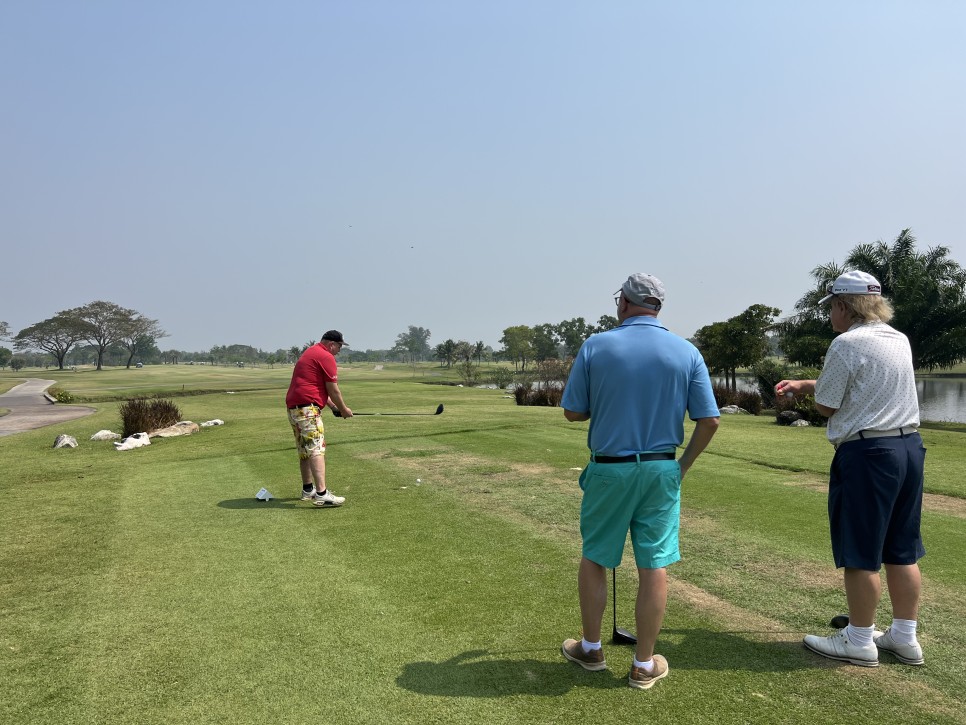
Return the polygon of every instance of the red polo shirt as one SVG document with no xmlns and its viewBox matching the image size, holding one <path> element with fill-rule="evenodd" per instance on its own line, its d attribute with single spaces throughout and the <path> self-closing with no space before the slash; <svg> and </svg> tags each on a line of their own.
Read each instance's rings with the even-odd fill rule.
<svg viewBox="0 0 966 725">
<path fill-rule="evenodd" d="M 337 365 L 334 357 L 320 342 L 308 348 L 300 357 L 295 365 L 290 385 L 286 397 L 286 407 L 314 403 L 323 408 L 327 403 L 328 395 L 325 382 L 337 382 Z"/>
</svg>

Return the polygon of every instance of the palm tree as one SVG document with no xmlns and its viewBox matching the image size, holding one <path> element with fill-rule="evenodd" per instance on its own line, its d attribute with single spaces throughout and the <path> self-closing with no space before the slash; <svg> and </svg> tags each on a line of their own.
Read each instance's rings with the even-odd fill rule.
<svg viewBox="0 0 966 725">
<path fill-rule="evenodd" d="M 891 324 L 909 337 L 915 367 L 928 369 L 949 367 L 966 358 L 966 270 L 949 257 L 949 249 L 943 246 L 931 247 L 924 253 L 916 252 L 916 240 L 909 229 L 903 229 L 890 246 L 881 241 L 857 246 L 846 259 L 846 264 L 853 268 L 868 272 L 877 278 L 883 286 L 883 295 L 889 297 L 896 312 Z"/>
<path fill-rule="evenodd" d="M 834 335 L 828 325 L 827 310 L 818 306 L 818 300 L 826 294 L 828 284 L 846 270 L 857 269 L 873 275 L 883 285 L 882 294 L 890 299 L 895 313 L 891 324 L 909 338 L 915 368 L 927 369 L 951 367 L 966 358 L 966 270 L 949 257 L 949 248 L 942 246 L 929 248 L 924 254 L 916 251 L 916 240 L 909 229 L 903 229 L 891 245 L 883 242 L 860 244 L 850 252 L 842 267 L 833 262 L 816 267 L 811 273 L 817 284 L 796 303 L 796 314 L 776 326 L 782 350 L 791 361 L 806 365 L 817 365 Z"/>
</svg>

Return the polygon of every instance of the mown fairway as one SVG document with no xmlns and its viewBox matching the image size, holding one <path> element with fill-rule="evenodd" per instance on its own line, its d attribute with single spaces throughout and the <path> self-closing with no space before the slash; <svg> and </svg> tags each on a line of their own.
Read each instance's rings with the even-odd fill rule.
<svg viewBox="0 0 966 725">
<path fill-rule="evenodd" d="M 579 554 L 577 469 L 586 464 L 586 424 L 568 424 L 559 409 L 519 408 L 501 391 L 429 385 L 437 368 L 376 370 L 360 364 L 343 370 L 341 386 L 355 412 L 430 412 L 444 402 L 441 416 L 327 419 L 329 484 L 348 501 L 341 509 L 319 510 L 300 502 L 297 463 L 282 401 L 290 371 L 183 367 L 71 373 L 25 371 L 93 401 L 140 390 L 221 391 L 174 399 L 189 420 L 223 419 L 228 424 L 124 453 L 87 439 L 101 428 L 119 429 L 116 401 L 96 403 L 100 413 L 66 424 L 0 439 L 0 723 L 932 723 L 965 722 L 966 570 L 964 563 L 966 436 L 962 430 L 923 430 L 927 455 L 925 587 L 920 636 L 927 660 L 924 668 L 903 667 L 884 654 L 878 670 L 835 665 L 803 650 L 803 635 L 828 632 L 828 619 L 845 608 L 840 575 L 831 566 L 825 510 L 826 472 L 832 453 L 822 430 L 778 428 L 770 418 L 725 417 L 718 435 L 683 484 L 682 562 L 672 567 L 669 609 L 657 650 L 669 658 L 671 675 L 647 693 L 625 687 L 632 649 L 604 644 L 609 670 L 591 674 L 562 659 L 559 642 L 580 632 L 575 577 Z M 618 624 L 633 629 L 634 568 L 629 554 L 618 574 Z M 58 433 L 75 435 L 79 449 L 51 450 Z M 267 504 L 253 499 L 263 485 L 278 498 Z M 886 599 L 876 623 L 890 622 Z"/>
</svg>

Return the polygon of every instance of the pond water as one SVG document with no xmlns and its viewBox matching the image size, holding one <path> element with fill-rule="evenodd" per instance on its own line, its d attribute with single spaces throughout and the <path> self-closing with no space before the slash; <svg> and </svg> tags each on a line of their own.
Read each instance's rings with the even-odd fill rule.
<svg viewBox="0 0 966 725">
<path fill-rule="evenodd" d="M 917 379 L 916 387 L 920 408 L 920 419 L 929 421 L 966 423 L 966 378 L 932 378 L 928 379 Z M 738 376 L 738 389 L 749 390 L 757 390 L 757 385 L 751 378 Z M 719 377 L 713 377 L 712 381 L 717 384 L 725 382 Z"/>
<path fill-rule="evenodd" d="M 966 379 L 925 379 L 917 380 L 917 391 L 920 407 L 920 416 L 922 420 L 966 423 Z"/>
</svg>

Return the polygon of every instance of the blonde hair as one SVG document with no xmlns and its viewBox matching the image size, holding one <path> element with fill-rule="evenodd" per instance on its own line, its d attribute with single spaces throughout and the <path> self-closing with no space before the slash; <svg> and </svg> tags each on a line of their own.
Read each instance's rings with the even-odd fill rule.
<svg viewBox="0 0 966 725">
<path fill-rule="evenodd" d="M 893 317 L 893 309 L 889 301 L 880 295 L 858 295 L 843 294 L 835 296 L 842 301 L 848 309 L 850 318 L 855 322 L 860 322 L 864 323 L 877 321 L 888 323 Z"/>
</svg>

